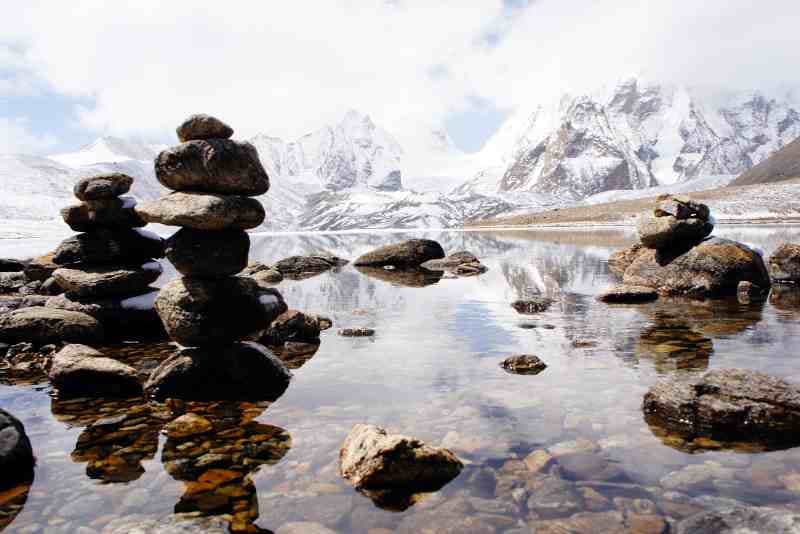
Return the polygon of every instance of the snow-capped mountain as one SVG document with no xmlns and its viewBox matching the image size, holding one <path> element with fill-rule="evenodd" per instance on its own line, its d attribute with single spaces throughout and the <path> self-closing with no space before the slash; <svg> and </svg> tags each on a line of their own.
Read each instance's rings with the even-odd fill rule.
<svg viewBox="0 0 800 534">
<path fill-rule="evenodd" d="M 577 200 L 609 190 L 633 190 L 673 184 L 708 175 L 738 175 L 800 136 L 800 108 L 791 94 L 771 97 L 756 93 L 714 94 L 683 87 L 644 83 L 631 79 L 612 88 L 585 95 L 563 95 L 551 102 L 538 103 L 531 109 L 521 111 L 504 125 L 477 158 L 483 165 L 473 178 L 456 190 L 487 194 L 524 192 Z"/>
</svg>

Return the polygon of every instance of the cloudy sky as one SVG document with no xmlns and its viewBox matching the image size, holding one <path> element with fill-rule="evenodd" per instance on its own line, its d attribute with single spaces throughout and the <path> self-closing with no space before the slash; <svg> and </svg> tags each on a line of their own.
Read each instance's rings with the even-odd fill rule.
<svg viewBox="0 0 800 534">
<path fill-rule="evenodd" d="M 268 2 L 171 1 L 139 0 L 135 2 L 0 0 L 0 152 L 47 153 L 75 149 L 103 133 L 153 141 L 173 142 L 176 123 L 194 111 L 216 114 L 236 128 L 238 138 L 262 132 L 291 139 L 340 117 L 350 107 L 363 111 L 403 141 L 415 139 L 420 129 L 444 127 L 461 150 L 476 151 L 511 113 L 557 91 L 584 91 L 634 75 L 654 80 L 738 89 L 767 89 L 779 85 L 800 86 L 800 68 L 798 64 L 800 3 L 795 0 L 675 0 L 660 2 L 636 0 L 352 0 L 272 0 Z"/>
</svg>

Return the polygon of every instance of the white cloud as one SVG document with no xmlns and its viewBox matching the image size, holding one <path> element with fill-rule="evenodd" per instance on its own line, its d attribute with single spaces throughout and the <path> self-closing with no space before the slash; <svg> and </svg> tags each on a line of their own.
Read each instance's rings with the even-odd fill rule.
<svg viewBox="0 0 800 534">
<path fill-rule="evenodd" d="M 47 135 L 38 135 L 30 131 L 28 123 L 22 119 L 12 119 L 4 117 L 0 117 L 0 154 L 27 153 L 41 153 L 53 148 L 56 144 L 56 140 L 53 136 Z"/>
<path fill-rule="evenodd" d="M 62 2 L 30 0 L 15 4 L 15 16 L 0 20 L 0 34 L 24 52 L 24 66 L 63 94 L 92 98 L 96 105 L 78 112 L 84 128 L 121 135 L 162 136 L 188 114 L 201 111 L 216 114 L 233 125 L 241 138 L 260 132 L 291 138 L 336 119 L 348 108 L 362 109 L 401 140 L 413 139 L 420 128 L 441 124 L 448 114 L 469 107 L 477 95 L 501 109 L 510 109 L 565 89 L 580 91 L 633 74 L 672 82 L 758 88 L 785 82 L 800 87 L 800 70 L 796 65 L 800 1 L 772 0 L 767 4 L 744 0 L 645 2 L 635 0 L 541 0 L 524 9 L 505 10 L 502 1 L 427 0 L 342 2 L 337 0 L 248 2 L 240 3 L 192 0 L 117 2 L 101 0 Z"/>
</svg>

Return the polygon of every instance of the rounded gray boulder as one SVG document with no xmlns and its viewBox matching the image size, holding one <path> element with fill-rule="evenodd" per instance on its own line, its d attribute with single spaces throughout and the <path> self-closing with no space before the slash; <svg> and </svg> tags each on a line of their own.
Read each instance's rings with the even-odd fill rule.
<svg viewBox="0 0 800 534">
<path fill-rule="evenodd" d="M 258 200 L 242 196 L 207 194 L 191 192 L 175 192 L 155 200 L 143 203 L 136 207 L 137 212 L 146 222 L 159 223 L 170 226 L 179 226 L 202 230 L 249 229 L 257 227 L 264 221 L 266 214 L 262 205 Z"/>
<path fill-rule="evenodd" d="M 230 126 L 215 117 L 204 114 L 196 114 L 190 116 L 176 128 L 176 133 L 180 142 L 185 142 L 195 140 L 222 139 L 228 139 L 233 135 L 234 131 Z"/>
</svg>

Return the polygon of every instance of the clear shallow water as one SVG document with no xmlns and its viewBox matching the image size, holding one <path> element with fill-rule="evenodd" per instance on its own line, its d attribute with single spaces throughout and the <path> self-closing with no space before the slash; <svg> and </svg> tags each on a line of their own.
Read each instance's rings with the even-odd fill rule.
<svg viewBox="0 0 800 534">
<path fill-rule="evenodd" d="M 609 254 L 634 240 L 628 233 L 514 232 L 425 233 L 451 251 L 466 249 L 476 253 L 490 269 L 482 277 L 392 281 L 366 276 L 350 266 L 301 281 L 284 281 L 278 287 L 291 307 L 333 318 L 334 328 L 324 333 L 317 353 L 294 360 L 294 378 L 287 392 L 274 403 L 197 403 L 164 405 L 139 399 L 63 401 L 51 398 L 48 384 L 24 385 L 0 373 L 0 405 L 22 419 L 39 459 L 32 488 L 0 496 L 8 532 L 98 532 L 122 520 L 162 517 L 176 511 L 227 514 L 236 529 L 275 530 L 290 521 L 316 521 L 338 532 L 485 532 L 504 532 L 575 513 L 614 510 L 646 516 L 655 530 L 693 512 L 730 501 L 794 507 L 800 495 L 800 448 L 766 453 L 718 450 L 715 443 L 687 443 L 645 423 L 641 410 L 642 397 L 653 382 L 665 376 L 722 367 L 745 367 L 800 381 L 798 299 L 786 298 L 774 303 L 743 305 L 733 302 L 662 301 L 639 306 L 606 306 L 593 297 L 614 280 L 605 263 Z M 385 510 L 351 488 L 337 474 L 338 449 L 352 426 L 364 421 L 450 448 L 468 464 L 460 476 L 438 493 L 422 496 L 405 511 Z M 368 234 L 253 236 L 251 258 L 268 264 L 286 256 L 323 250 L 351 259 L 375 246 L 404 239 L 407 234 Z M 768 255 L 779 243 L 800 240 L 800 227 L 731 227 L 714 232 L 761 247 Z M 204 414 L 215 424 L 216 433 L 188 443 L 172 443 L 159 430 L 183 410 Z M 167 344 L 107 347 L 106 352 L 136 366 L 144 375 L 172 350 Z M 522 353 L 536 353 L 549 367 L 537 376 L 511 375 L 497 365 L 507 356 Z M 548 312 L 529 316 L 518 315 L 508 303 L 538 293 L 558 300 Z M 561 505 L 545 513 L 539 507 L 542 487 L 553 480 L 566 481 L 554 498 Z M 536 450 L 548 450 L 557 460 L 537 474 L 523 460 Z M 375 338 L 346 338 L 335 335 L 338 327 L 374 327 Z M 218 468 L 206 454 L 230 455 L 234 460 Z M 212 478 L 199 479 L 210 468 Z"/>
</svg>

